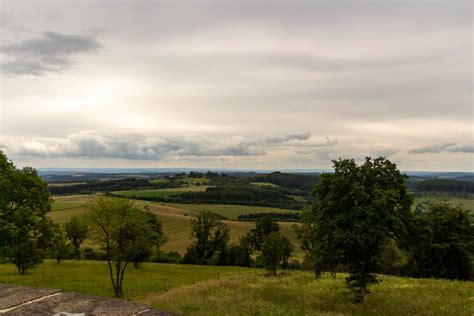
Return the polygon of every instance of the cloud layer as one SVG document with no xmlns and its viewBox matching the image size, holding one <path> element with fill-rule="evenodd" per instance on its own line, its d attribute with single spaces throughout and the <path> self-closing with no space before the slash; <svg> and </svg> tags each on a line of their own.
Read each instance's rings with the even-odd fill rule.
<svg viewBox="0 0 474 316">
<path fill-rule="evenodd" d="M 217 3 L 186 1 L 59 1 L 3 0 L 0 18 L 0 67 L 1 73 L 0 142 L 15 161 L 36 166 L 94 166 L 98 160 L 106 166 L 163 166 L 200 165 L 236 168 L 330 168 L 332 159 L 342 157 L 388 156 L 406 170 L 472 170 L 472 135 L 473 3 L 462 1 L 405 1 L 359 2 L 351 1 L 277 2 L 225 1 Z"/>
<path fill-rule="evenodd" d="M 59 72 L 69 68 L 76 63 L 78 58 L 83 54 L 96 52 L 101 48 L 101 44 L 91 35 L 85 35 L 67 34 L 51 31 L 44 31 L 39 37 L 26 39 L 17 43 L 4 44 L 0 46 L 1 60 L 0 68 L 2 73 L 12 75 L 34 75 L 39 76 L 49 72 Z"/>
</svg>

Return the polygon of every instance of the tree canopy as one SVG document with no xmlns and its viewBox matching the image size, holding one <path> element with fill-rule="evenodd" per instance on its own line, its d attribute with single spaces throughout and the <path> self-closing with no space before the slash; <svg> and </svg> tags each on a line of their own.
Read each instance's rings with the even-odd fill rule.
<svg viewBox="0 0 474 316">
<path fill-rule="evenodd" d="M 25 167 L 21 169 L 17 169 L 0 150 L 0 256 L 5 258 L 16 265 L 19 273 L 24 274 L 28 269 L 33 268 L 40 263 L 44 255 L 45 245 L 41 240 L 47 227 L 45 215 L 51 210 L 51 201 L 46 183 L 39 177 L 36 170 L 30 167 Z"/>
<path fill-rule="evenodd" d="M 393 239 L 402 247 L 405 243 L 412 224 L 412 215 L 410 209 L 413 200 L 406 187 L 404 182 L 407 177 L 399 172 L 395 164 L 384 158 L 380 157 L 375 159 L 367 158 L 363 164 L 357 165 L 354 160 L 344 159 L 334 161 L 334 173 L 322 174 L 314 192 L 316 199 L 311 216 L 307 216 L 309 231 L 305 231 L 305 237 L 313 239 L 306 242 L 306 248 L 312 252 L 310 257 L 315 259 L 315 271 L 317 275 L 325 271 L 332 271 L 339 265 L 343 265 L 350 274 L 346 280 L 347 286 L 355 292 L 360 300 L 366 300 L 369 285 L 376 282 L 375 274 L 379 268 L 380 256 L 389 238 Z"/>
</svg>

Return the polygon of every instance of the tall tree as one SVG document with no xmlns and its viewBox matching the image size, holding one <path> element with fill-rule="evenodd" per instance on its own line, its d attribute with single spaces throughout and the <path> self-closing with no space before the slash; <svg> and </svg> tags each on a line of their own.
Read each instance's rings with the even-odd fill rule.
<svg viewBox="0 0 474 316">
<path fill-rule="evenodd" d="M 349 273 L 346 282 L 347 286 L 354 291 L 360 301 L 366 301 L 369 285 L 376 282 L 376 273 L 380 266 L 380 257 L 389 238 L 393 239 L 400 247 L 404 246 L 409 232 L 412 228 L 412 214 L 410 209 L 413 199 L 407 190 L 405 183 L 406 175 L 401 174 L 396 165 L 383 157 L 372 159 L 367 157 L 363 164 L 357 165 L 354 160 L 343 159 L 334 162 L 334 173 L 328 173 L 321 175 L 319 184 L 315 188 L 316 201 L 309 219 L 312 224 L 313 229 L 310 233 L 306 232 L 312 254 L 311 258 L 315 258 L 315 270 L 317 277 L 324 271 L 333 271 L 336 265 L 343 265 Z"/>
<path fill-rule="evenodd" d="M 137 244 L 145 243 L 151 246 L 153 235 L 152 230 L 143 212 L 134 205 L 132 201 L 125 199 L 114 199 L 100 195 L 96 195 L 90 202 L 90 207 L 89 220 L 91 224 L 92 236 L 100 242 L 104 250 L 109 269 L 109 274 L 114 291 L 116 297 L 123 297 L 123 286 L 124 274 L 128 265 L 132 260 L 135 250 Z"/>
<path fill-rule="evenodd" d="M 0 151 L 0 256 L 5 258 L 15 264 L 20 274 L 24 274 L 29 269 L 33 268 L 41 262 L 44 255 L 44 249 L 38 242 L 45 233 L 44 231 L 46 218 L 45 214 L 51 210 L 51 201 L 46 183 L 39 177 L 36 170 L 30 167 L 26 167 L 21 169 L 17 169 L 4 153 Z"/>
<path fill-rule="evenodd" d="M 74 249 L 73 256 L 76 259 L 80 259 L 80 247 L 87 237 L 88 233 L 88 226 L 86 222 L 75 215 L 71 220 L 64 225 L 65 232 L 66 236 L 70 241 Z"/>
<path fill-rule="evenodd" d="M 294 248 L 288 238 L 277 232 L 272 232 L 266 239 L 262 246 L 261 251 L 261 255 L 263 263 L 266 269 L 270 271 L 275 277 L 277 272 L 278 267 L 288 267 L 288 261 Z"/>
<path fill-rule="evenodd" d="M 52 255 L 56 260 L 59 265 L 61 260 L 69 257 L 71 253 L 71 246 L 68 241 L 62 228 L 59 224 L 51 223 L 52 236 L 51 236 L 49 249 Z"/>
<path fill-rule="evenodd" d="M 265 216 L 257 219 L 255 223 L 256 227 L 249 232 L 248 237 L 253 246 L 254 250 L 260 251 L 262 246 L 266 239 L 271 233 L 280 231 L 280 227 L 278 223 L 274 222 L 272 216 L 268 215 L 270 216 Z"/>
<path fill-rule="evenodd" d="M 228 241 L 230 240 L 228 227 L 223 223 L 219 219 L 215 214 L 208 212 L 202 212 L 191 223 L 192 237 L 196 238 L 193 244 L 189 246 L 184 257 L 184 261 L 189 263 L 204 264 L 214 263 L 219 264 L 223 256 L 222 255 L 226 253 Z"/>
<path fill-rule="evenodd" d="M 151 236 L 141 236 L 144 237 L 140 240 L 137 240 L 134 251 L 131 255 L 131 260 L 135 268 L 138 268 L 140 263 L 148 260 L 153 253 L 154 250 L 157 254 L 159 251 L 160 245 L 165 242 L 165 238 L 162 225 L 160 221 L 156 217 L 150 210 L 148 205 L 145 205 L 144 209 L 144 213 L 145 219 L 149 225 L 150 229 Z"/>
</svg>

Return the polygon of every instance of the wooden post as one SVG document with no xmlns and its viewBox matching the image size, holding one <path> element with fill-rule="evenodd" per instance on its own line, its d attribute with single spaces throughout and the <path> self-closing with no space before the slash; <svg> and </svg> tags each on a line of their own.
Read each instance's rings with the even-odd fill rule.
<svg viewBox="0 0 474 316">
<path fill-rule="evenodd" d="M 164 282 L 164 287 L 165 291 L 168 291 L 167 282 L 166 278 Z"/>
<path fill-rule="evenodd" d="M 217 275 L 217 280 L 220 280 L 220 273 L 218 270 Z"/>
<path fill-rule="evenodd" d="M 195 285 L 195 275 L 193 272 L 193 285 Z"/>
</svg>

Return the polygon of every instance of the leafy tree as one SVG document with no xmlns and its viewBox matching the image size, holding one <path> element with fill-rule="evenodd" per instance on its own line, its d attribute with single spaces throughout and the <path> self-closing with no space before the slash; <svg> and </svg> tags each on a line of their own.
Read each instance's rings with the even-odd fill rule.
<svg viewBox="0 0 474 316">
<path fill-rule="evenodd" d="M 80 259 L 80 247 L 84 241 L 87 237 L 88 233 L 88 227 L 87 223 L 83 220 L 76 216 L 70 219 L 70 221 L 66 223 L 64 227 L 66 236 L 70 241 L 74 249 L 73 256 L 76 259 Z"/>
<path fill-rule="evenodd" d="M 286 267 L 288 266 L 288 260 L 291 256 L 291 252 L 293 251 L 293 246 L 287 237 L 284 236 L 277 232 L 273 232 L 266 238 L 264 243 L 262 246 L 261 256 L 265 268 L 271 272 L 275 277 L 276 275 L 277 269 L 279 266 Z"/>
<path fill-rule="evenodd" d="M 51 201 L 46 183 L 39 177 L 36 170 L 30 167 L 26 167 L 21 169 L 17 169 L 0 150 L 0 256 L 15 264 L 20 274 L 24 274 L 28 270 L 38 265 L 44 256 L 44 247 L 38 242 L 45 233 L 44 228 L 46 219 L 45 214 L 51 210 Z"/>
<path fill-rule="evenodd" d="M 109 273 L 115 296 L 118 297 L 123 297 L 123 284 L 124 274 L 128 265 L 132 260 L 135 250 L 137 244 L 145 243 L 151 246 L 153 238 L 153 233 L 145 215 L 140 209 L 136 208 L 131 200 L 123 199 L 114 199 L 100 195 L 96 195 L 90 202 L 90 207 L 89 220 L 91 225 L 93 237 L 100 242 L 105 253 L 105 257 L 108 263 Z"/>
<path fill-rule="evenodd" d="M 229 230 L 227 226 L 219 220 L 217 216 L 209 212 L 204 212 L 199 214 L 197 218 L 191 222 L 192 237 L 196 239 L 194 243 L 190 246 L 188 248 L 184 257 L 184 262 L 188 263 L 205 264 L 210 264 L 213 260 L 215 264 L 216 259 L 223 258 L 222 254 L 226 253 L 229 239 Z"/>
<path fill-rule="evenodd" d="M 410 252 L 409 261 L 407 265 L 407 271 L 410 275 L 418 277 L 435 277 L 451 279 L 469 280 L 474 278 L 474 272 L 471 259 L 474 253 L 474 226 L 472 226 L 468 212 L 458 207 L 451 207 L 445 203 L 431 205 L 427 212 L 417 216 L 417 233 L 414 245 Z"/>
<path fill-rule="evenodd" d="M 69 257 L 71 253 L 71 247 L 67 239 L 63 230 L 60 225 L 55 223 L 51 223 L 52 235 L 50 242 L 50 250 L 52 255 L 56 260 L 59 265 L 61 260 Z"/>
<path fill-rule="evenodd" d="M 256 227 L 250 231 L 248 235 L 248 239 L 252 245 L 254 250 L 260 251 L 262 246 L 266 239 L 271 233 L 280 231 L 280 227 L 278 223 L 274 222 L 272 216 L 265 216 L 258 219 L 255 223 Z"/>
<path fill-rule="evenodd" d="M 311 257 L 315 259 L 315 270 L 317 277 L 324 271 L 333 271 L 337 265 L 343 265 L 349 273 L 346 282 L 347 286 L 356 293 L 359 300 L 365 301 L 367 297 L 369 284 L 376 283 L 376 273 L 380 268 L 380 258 L 389 238 L 393 239 L 400 247 L 406 246 L 407 237 L 412 228 L 412 216 L 410 208 L 413 200 L 405 185 L 405 180 L 407 176 L 400 173 L 395 164 L 384 158 L 380 157 L 375 159 L 367 158 L 363 164 L 357 165 L 354 160 L 343 159 L 334 162 L 334 173 L 321 174 L 320 181 L 314 191 L 316 199 L 311 220 L 313 227 L 309 235 L 311 247 Z"/>
<path fill-rule="evenodd" d="M 159 248 L 161 244 L 165 241 L 165 238 L 161 222 L 157 220 L 156 216 L 153 213 L 152 214 L 147 204 L 144 208 L 144 215 L 147 222 L 150 228 L 151 236 L 142 236 L 142 238 L 136 242 L 134 251 L 131 255 L 131 260 L 133 263 L 135 268 L 139 268 L 138 267 L 140 263 L 146 261 L 150 258 L 154 251 L 159 252 Z"/>
</svg>

